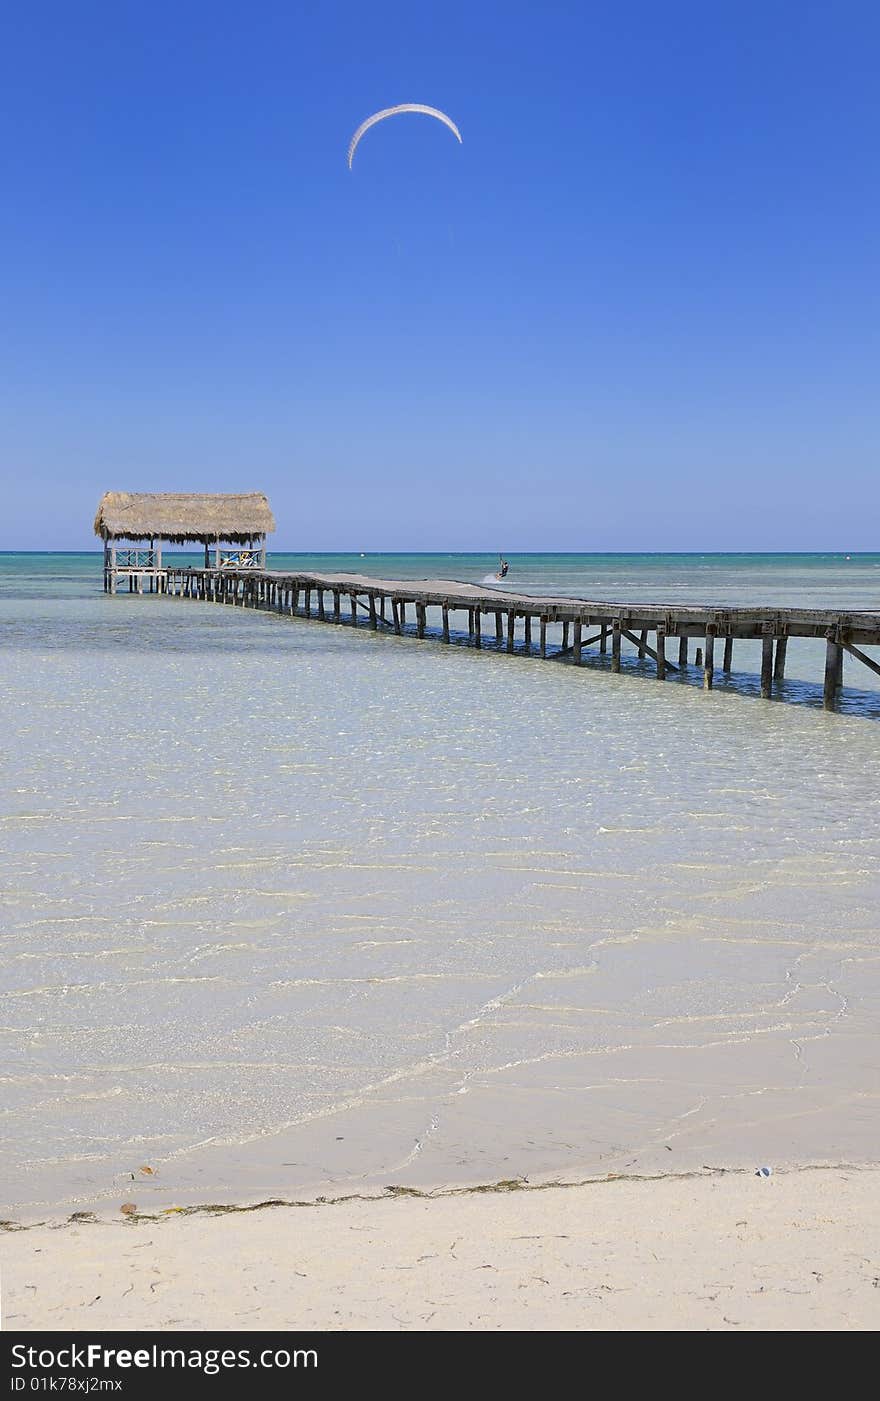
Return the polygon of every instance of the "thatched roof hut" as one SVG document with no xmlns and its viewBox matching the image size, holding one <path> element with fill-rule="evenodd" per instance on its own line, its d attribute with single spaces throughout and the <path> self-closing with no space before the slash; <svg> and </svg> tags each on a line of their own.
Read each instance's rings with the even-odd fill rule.
<svg viewBox="0 0 880 1401">
<path fill-rule="evenodd" d="M 263 538 L 275 529 L 275 520 L 267 498 L 263 493 L 227 494 L 107 492 L 100 500 L 94 523 L 94 532 L 105 541 L 120 539 L 134 541 L 163 540 L 179 544 L 197 541 L 206 545 L 221 541 L 244 545 Z"/>
</svg>

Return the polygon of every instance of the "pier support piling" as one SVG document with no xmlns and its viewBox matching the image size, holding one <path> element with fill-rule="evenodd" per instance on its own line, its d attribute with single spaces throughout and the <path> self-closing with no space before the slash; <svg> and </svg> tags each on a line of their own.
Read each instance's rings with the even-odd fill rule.
<svg viewBox="0 0 880 1401">
<path fill-rule="evenodd" d="M 714 682 L 714 650 L 717 627 L 713 625 L 708 625 L 705 640 L 705 657 L 703 681 L 704 689 L 708 690 L 712 689 Z"/>
<path fill-rule="evenodd" d="M 761 697 L 768 700 L 772 694 L 773 666 L 774 637 L 772 631 L 766 630 L 763 635 L 762 642 L 761 689 Z"/>
<path fill-rule="evenodd" d="M 664 629 L 658 627 L 656 635 L 656 656 L 657 678 L 661 680 L 665 679 L 667 666 L 666 657 L 666 633 Z"/>
<path fill-rule="evenodd" d="M 838 692 L 842 683 L 843 667 L 843 650 L 840 644 L 837 631 L 829 630 L 826 635 L 826 657 L 823 696 L 824 709 L 832 711 L 836 707 Z"/>
</svg>

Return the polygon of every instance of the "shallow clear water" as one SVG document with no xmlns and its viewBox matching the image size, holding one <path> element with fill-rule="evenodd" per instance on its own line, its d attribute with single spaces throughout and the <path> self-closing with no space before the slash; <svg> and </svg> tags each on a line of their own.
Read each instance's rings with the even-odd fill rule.
<svg viewBox="0 0 880 1401">
<path fill-rule="evenodd" d="M 577 669 L 171 599 L 102 596 L 97 557 L 0 557 L 0 797 L 0 1048 L 5 1157 L 1 1198 L 13 1215 L 125 1196 L 147 1204 L 300 1190 L 576 1171 L 671 1169 L 707 1162 L 875 1160 L 877 1023 L 880 1000 L 880 696 L 866 689 L 838 716 L 814 706 L 814 662 L 803 659 L 790 706 L 747 698 L 754 681 L 740 676 L 711 693 L 593 664 Z M 541 557 L 512 561 L 512 588 L 606 596 L 875 607 L 880 558 Z M 495 562 L 471 557 L 311 557 L 301 566 L 407 577 L 483 578 Z"/>
</svg>

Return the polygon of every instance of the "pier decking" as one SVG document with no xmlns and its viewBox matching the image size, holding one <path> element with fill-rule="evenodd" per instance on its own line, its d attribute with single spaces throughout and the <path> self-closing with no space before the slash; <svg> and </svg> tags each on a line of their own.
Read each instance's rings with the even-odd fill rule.
<svg viewBox="0 0 880 1401">
<path fill-rule="evenodd" d="M 328 574 L 228 568 L 167 568 L 162 571 L 162 593 L 228 605 L 274 610 L 282 614 L 424 638 L 429 636 L 428 609 L 436 616 L 429 635 L 447 644 L 457 632 L 473 646 L 581 664 L 588 648 L 610 656 L 611 671 L 621 671 L 621 645 L 624 640 L 636 648 L 639 658 L 653 660 L 659 680 L 692 665 L 702 668 L 703 687 L 711 689 L 717 665 L 725 674 L 732 670 L 734 642 L 738 639 L 761 640 L 761 697 L 770 698 L 785 673 L 787 648 L 790 639 L 825 639 L 824 705 L 834 710 L 843 682 L 843 660 L 846 653 L 879 677 L 880 662 L 862 649 L 880 645 L 880 610 L 848 613 L 837 610 L 616 603 L 575 598 L 534 596 L 446 580 L 383 580 L 355 574 Z M 463 628 L 454 627 L 460 615 Z"/>
</svg>

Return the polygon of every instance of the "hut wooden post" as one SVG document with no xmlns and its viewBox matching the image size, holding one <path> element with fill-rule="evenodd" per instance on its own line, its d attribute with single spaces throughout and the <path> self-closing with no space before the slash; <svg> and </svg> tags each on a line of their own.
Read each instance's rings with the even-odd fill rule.
<svg viewBox="0 0 880 1401">
<path fill-rule="evenodd" d="M 582 663 L 582 624 L 580 620 L 576 620 L 573 625 L 573 634 L 572 657 L 573 664 L 579 667 Z"/>
<path fill-rule="evenodd" d="M 500 649 L 503 642 L 503 625 L 502 612 L 499 610 L 495 610 L 495 633 L 496 643 Z"/>
<path fill-rule="evenodd" d="M 449 643 L 450 639 L 449 616 L 449 611 L 448 602 L 442 603 L 442 639 L 445 643 Z"/>
<path fill-rule="evenodd" d="M 324 588 L 319 586 L 317 592 L 317 611 L 318 617 L 321 621 L 325 620 Z"/>
<path fill-rule="evenodd" d="M 562 629 L 562 644 L 561 651 L 566 652 L 569 647 L 569 623 L 567 620 L 563 622 Z"/>
<path fill-rule="evenodd" d="M 688 639 L 686 634 L 682 634 L 679 639 L 678 663 L 680 668 L 687 668 L 688 664 Z"/>
<path fill-rule="evenodd" d="M 787 642 L 787 637 L 784 635 L 778 637 L 776 644 L 775 660 L 774 665 L 774 680 L 780 682 L 784 679 L 786 658 Z"/>
<path fill-rule="evenodd" d="M 416 603 L 417 635 L 419 639 L 424 639 L 425 635 L 426 621 L 426 609 L 424 603 Z"/>
<path fill-rule="evenodd" d="M 376 606 L 376 599 L 374 594 L 370 592 L 368 599 L 369 623 L 372 630 L 377 630 L 378 624 Z"/>
<path fill-rule="evenodd" d="M 542 615 L 540 619 L 539 649 L 541 658 L 546 660 L 547 652 L 547 624 L 548 620 L 546 615 Z"/>
<path fill-rule="evenodd" d="M 607 642 L 608 630 L 607 626 L 604 622 L 600 627 L 600 633 L 599 646 L 600 654 L 604 655 L 607 654 Z"/>
<path fill-rule="evenodd" d="M 467 610 L 468 628 L 468 639 L 469 643 L 472 642 L 474 633 L 474 608 L 469 606 Z"/>
<path fill-rule="evenodd" d="M 722 666 L 723 673 L 730 674 L 732 669 L 733 649 L 734 639 L 732 634 L 728 633 L 725 638 Z"/>
<path fill-rule="evenodd" d="M 771 697 L 772 691 L 772 680 L 774 637 L 770 625 L 765 625 L 762 643 L 761 690 L 761 696 L 766 699 Z"/>
<path fill-rule="evenodd" d="M 350 591 L 349 595 L 350 603 L 351 625 L 356 628 L 357 625 L 357 593 L 354 591 Z"/>
<path fill-rule="evenodd" d="M 621 669 L 621 624 L 619 619 L 612 620 L 612 653 L 611 668 L 613 673 L 619 673 Z"/>
<path fill-rule="evenodd" d="M 473 611 L 473 642 L 476 649 L 481 649 L 481 611 L 479 607 L 475 607 Z"/>
<path fill-rule="evenodd" d="M 310 586 L 306 585 L 304 592 L 304 611 L 307 618 L 311 618 L 311 598 L 312 590 Z"/>
<path fill-rule="evenodd" d="M 648 629 L 642 629 L 639 634 L 638 657 L 639 660 L 644 660 L 646 656 L 646 646 L 648 633 Z"/>
<path fill-rule="evenodd" d="M 508 653 L 513 653 L 515 649 L 515 624 L 516 616 L 514 610 L 510 608 L 507 615 L 507 649 Z"/>
<path fill-rule="evenodd" d="M 392 623 L 395 634 L 400 636 L 401 629 L 399 605 L 398 600 L 392 597 L 391 603 L 392 615 Z"/>
<path fill-rule="evenodd" d="M 341 623 L 341 591 L 338 589 L 333 589 L 333 619 L 336 624 Z"/>
<path fill-rule="evenodd" d="M 826 710 L 833 710 L 836 705 L 838 692 L 842 683 L 843 669 L 843 650 L 840 644 L 837 629 L 829 629 L 826 634 L 826 655 L 823 697 L 824 706 Z"/>
<path fill-rule="evenodd" d="M 706 631 L 705 642 L 705 657 L 703 683 L 704 689 L 712 689 L 714 681 L 714 647 L 717 630 L 717 625 L 709 624 Z"/>
<path fill-rule="evenodd" d="M 402 599 L 398 599 L 398 610 L 400 622 L 400 629 L 402 633 L 405 630 L 406 626 L 406 602 Z"/>
<path fill-rule="evenodd" d="M 656 662 L 657 674 L 657 678 L 661 680 L 665 679 L 666 675 L 666 633 L 665 629 L 658 627 L 656 631 L 656 649 L 657 657 Z"/>
<path fill-rule="evenodd" d="M 526 655 L 530 655 L 531 651 L 532 635 L 532 619 L 530 614 L 526 613 L 524 617 L 524 648 Z"/>
</svg>

